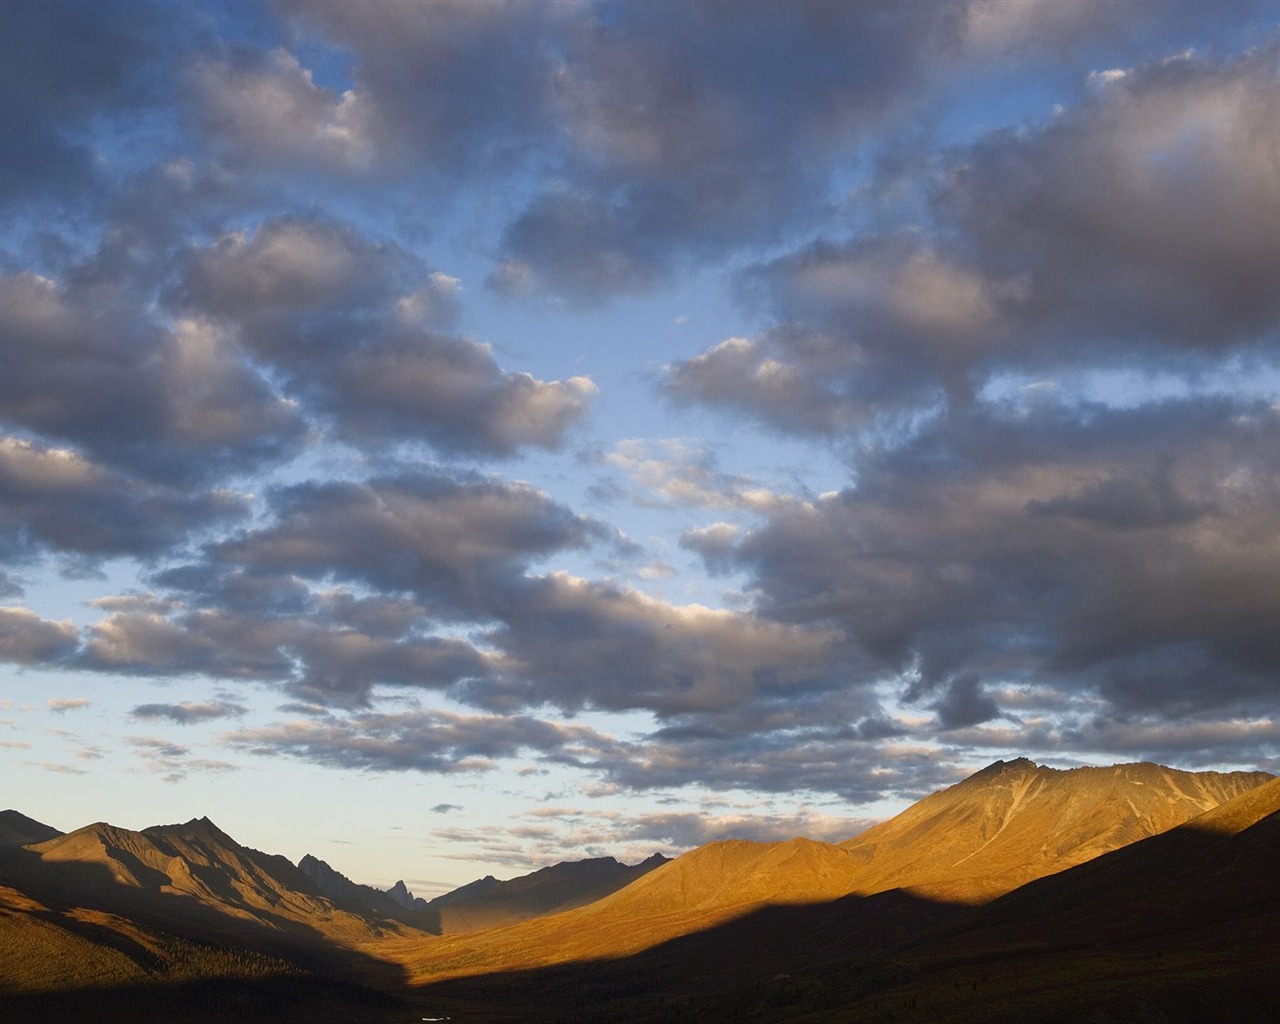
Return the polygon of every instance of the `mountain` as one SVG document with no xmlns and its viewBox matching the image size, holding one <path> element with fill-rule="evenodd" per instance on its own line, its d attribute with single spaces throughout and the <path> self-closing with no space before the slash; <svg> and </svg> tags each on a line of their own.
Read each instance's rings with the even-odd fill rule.
<svg viewBox="0 0 1280 1024">
<path fill-rule="evenodd" d="M 1280 959 L 1280 874 L 1274 867 L 1280 844 L 1280 779 L 1270 779 L 1171 829 L 1036 880 L 982 905 L 946 903 L 897 889 L 818 904 L 773 905 L 618 959 L 585 959 L 482 976 L 463 977 L 427 985 L 422 994 L 456 1019 L 503 1019 L 504 1012 L 534 1024 L 569 1018 L 647 1024 L 671 1020 L 750 1020 L 812 1024 L 928 1020 L 959 1024 L 1019 1024 L 1023 1021 L 1145 1021 L 1162 1024 L 1199 1024 L 1210 1019 L 1259 1024 L 1280 1019 L 1280 991 L 1273 982 Z M 1096 783 L 1146 781 L 1162 773 L 1126 769 L 1084 775 Z M 1022 775 L 1029 767 L 1015 763 L 987 776 Z M 1048 776 L 1079 798 L 1079 780 Z M 747 851 L 734 845 L 716 854 L 729 863 Z M 975 786 L 966 786 L 955 809 L 964 810 Z M 1164 778 L 1199 799 L 1182 777 Z M 881 846 L 881 856 L 903 851 Z"/>
<path fill-rule="evenodd" d="M 63 834 L 59 830 L 35 820 L 15 810 L 0 810 L 0 847 L 13 846 L 23 846 L 55 838 Z"/>
<path fill-rule="evenodd" d="M 855 890 L 866 893 L 898 887 L 953 901 L 980 903 L 1033 879 L 1050 874 L 1174 827 L 1273 778 L 1262 772 L 1187 772 L 1149 763 L 1055 770 L 1021 758 L 1008 762 L 998 761 L 954 786 L 924 798 L 899 815 L 841 844 L 855 862 L 858 878 Z"/>
<path fill-rule="evenodd" d="M 377 938 L 388 932 L 422 934 L 404 924 L 337 908 L 308 876 L 285 858 L 243 847 L 204 817 L 180 824 L 157 826 L 138 832 L 99 822 L 27 847 L 0 849 L 0 881 L 40 904 L 82 908 L 197 940 L 246 944 L 269 950 L 328 954 L 334 944 L 347 946 Z"/>
<path fill-rule="evenodd" d="M 1051 932 L 1060 943 L 1068 935 L 1093 941 L 1102 933 L 1111 941 L 1151 940 L 1167 944 L 1180 928 L 1210 932 L 1218 921 L 1246 916 L 1271 920 L 1270 936 L 1280 939 L 1280 874 L 1275 869 L 1275 857 L 1280 851 L 1280 779 L 1273 779 L 1164 833 L 1111 852 L 1056 875 L 1029 883 L 982 908 L 966 925 L 966 943 L 972 944 L 981 931 L 1014 928 L 1024 930 L 1031 921 L 1035 929 Z"/>
<path fill-rule="evenodd" d="M 638 865 L 628 866 L 611 857 L 560 863 L 511 880 L 498 881 L 490 875 L 431 900 L 430 906 L 439 913 L 443 933 L 450 935 L 507 925 L 589 904 L 620 890 L 666 862 L 668 858 L 656 853 Z"/>
<path fill-rule="evenodd" d="M 0 847 L 0 1020 L 18 1022 L 75 1019 L 120 1022 L 148 1019 L 218 1021 L 301 1019 L 312 1021 L 383 1021 L 396 999 L 372 988 L 392 989 L 401 972 L 354 947 L 387 934 L 423 934 L 400 924 L 339 910 L 288 859 L 240 846 L 205 817 L 136 832 L 100 822 L 29 845 Z M 34 831 L 21 816 L 5 818 L 13 830 Z"/>
<path fill-rule="evenodd" d="M 440 932 L 440 915 L 425 900 L 413 896 L 401 880 L 389 892 L 353 882 L 325 862 L 311 855 L 305 855 L 299 862 L 298 867 L 336 907 L 356 914 L 399 921 L 433 933 Z"/>
<path fill-rule="evenodd" d="M 901 814 L 838 846 L 799 838 L 784 843 L 717 842 L 690 852 L 648 873 L 624 889 L 583 907 L 472 935 L 444 936 L 433 944 L 391 942 L 388 950 L 422 980 L 628 954 L 741 917 L 764 906 L 813 904 L 901 889 L 936 902 L 971 904 L 985 901 L 1027 882 L 1182 823 L 1197 814 L 1271 780 L 1267 773 L 1191 773 L 1148 764 L 1059 771 L 1021 759 L 993 764 L 960 783 L 924 799 Z"/>
</svg>

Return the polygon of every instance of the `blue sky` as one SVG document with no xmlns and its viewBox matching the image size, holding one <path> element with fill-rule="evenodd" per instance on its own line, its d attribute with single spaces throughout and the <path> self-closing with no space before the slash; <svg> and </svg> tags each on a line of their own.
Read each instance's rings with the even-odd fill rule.
<svg viewBox="0 0 1280 1024">
<path fill-rule="evenodd" d="M 1181 767 L 1278 767 L 1280 453 L 1280 7 L 1273 3 L 974 0 L 950 3 L 287 3 L 15 3 L 4 9 L 0 60 L 0 750 L 10 805 L 66 830 L 100 818 L 133 828 L 206 814 L 243 842 L 298 858 L 309 851 L 360 881 L 432 891 L 579 856 L 672 853 L 721 836 L 840 838 L 1003 755 L 1065 765 L 1153 759 Z"/>
</svg>

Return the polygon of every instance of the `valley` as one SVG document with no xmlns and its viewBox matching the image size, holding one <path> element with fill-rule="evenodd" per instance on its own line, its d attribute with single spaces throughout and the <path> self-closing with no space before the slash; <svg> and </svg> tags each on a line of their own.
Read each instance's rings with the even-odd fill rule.
<svg viewBox="0 0 1280 1024">
<path fill-rule="evenodd" d="M 1202 1020 L 1208 1006 L 1229 1006 L 1234 1020 L 1265 1020 L 1280 1003 L 1265 981 L 1280 963 L 1280 883 L 1271 867 L 1280 845 L 1280 780 L 1263 773 L 1187 772 L 1147 763 L 1057 771 L 1020 759 L 1000 761 L 842 843 L 725 841 L 630 866 L 606 858 L 556 865 L 507 882 L 486 877 L 429 902 L 412 896 L 401 882 L 387 892 L 356 884 L 314 857 L 292 862 L 242 846 L 206 818 L 134 832 L 98 822 L 65 835 L 15 810 L 0 813 L 0 1002 L 7 1020 L 135 1020 L 147 1015 L 193 1022 L 261 1020 L 407 1021 L 433 1016 L 465 1021 L 881 1021 L 965 1021 L 1113 1019 Z"/>
</svg>

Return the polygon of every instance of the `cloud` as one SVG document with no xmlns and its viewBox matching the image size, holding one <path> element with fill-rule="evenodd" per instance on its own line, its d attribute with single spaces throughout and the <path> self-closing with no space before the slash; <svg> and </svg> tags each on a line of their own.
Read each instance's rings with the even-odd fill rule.
<svg viewBox="0 0 1280 1024">
<path fill-rule="evenodd" d="M 116 12 L 80 3 L 53 1 L 46 3 L 15 3 L 5 15 L 9 30 L 0 42 L 0 65 L 7 69 L 1 86 L 8 95 L 0 107 L 0 166 L 7 168 L 0 180 L 0 203 L 27 202 L 48 198 L 76 204 L 102 184 L 88 135 L 92 124 L 149 107 L 149 89 L 168 78 L 172 70 L 168 52 L 171 23 L 149 2 Z"/>
<path fill-rule="evenodd" d="M 287 755 L 326 766 L 384 771 L 418 771 L 435 774 L 471 773 L 492 770 L 498 761 L 531 754 L 563 762 L 589 760 L 598 756 L 598 748 L 613 743 L 589 728 L 551 723 L 523 716 L 467 716 L 434 711 L 416 711 L 394 714 L 363 712 L 339 718 L 289 722 L 227 734 L 224 741 L 233 747 L 264 756 Z"/>
<path fill-rule="evenodd" d="M 463 809 L 460 805 L 449 803 L 442 803 L 433 806 L 431 809 L 433 813 L 444 814 L 454 811 Z"/>
<path fill-rule="evenodd" d="M 18 607 L 0 607 L 0 660 L 26 665 L 37 665 L 64 660 L 72 655 L 78 643 L 78 631 L 72 622 L 47 620 L 26 608 Z"/>
<path fill-rule="evenodd" d="M 349 89 L 340 95 L 314 83 L 312 76 L 291 53 L 279 48 L 266 53 L 241 53 L 232 60 L 206 60 L 197 67 L 195 74 L 200 109 L 206 130 L 229 145 L 240 159 L 287 167 L 319 164 L 337 170 L 358 171 L 368 167 L 375 158 L 374 126 L 369 123 L 372 114 L 358 92 Z"/>
<path fill-rule="evenodd" d="M 560 708 L 647 709 L 664 716 L 686 711 L 725 710 L 763 694 L 834 686 L 840 674 L 831 657 L 832 634 L 820 628 L 784 625 L 753 616 L 694 605 L 675 605 L 620 587 L 555 573 L 524 581 L 511 594 L 502 625 L 489 638 L 510 662 L 508 681 L 465 687 L 463 693 L 484 706 L 534 706 L 547 701 Z"/>
<path fill-rule="evenodd" d="M 58 714 L 64 714 L 69 711 L 82 709 L 90 706 L 92 702 L 85 698 L 56 698 L 48 701 L 47 703 L 51 711 Z"/>
<path fill-rule="evenodd" d="M 76 766 L 53 762 L 48 762 L 24 761 L 23 764 L 33 766 L 55 774 L 84 775 L 90 774 L 87 770 Z"/>
<path fill-rule="evenodd" d="M 190 482 L 277 459 L 294 448 L 303 427 L 294 406 L 273 393 L 267 382 L 242 360 L 231 338 L 209 323 L 187 318 L 166 326 L 155 322 L 150 313 L 91 281 L 63 283 L 29 272 L 0 274 L 0 332 L 5 338 L 8 370 L 0 384 L 0 420 L 73 444 L 109 466 L 148 477 Z"/>
<path fill-rule="evenodd" d="M 404 440 L 428 441 L 446 453 L 507 457 L 526 445 L 553 449 L 585 414 L 596 387 L 587 377 L 548 382 L 499 368 L 488 345 L 433 329 L 450 323 L 456 315 L 456 281 L 438 271 L 430 272 L 400 247 L 368 241 L 350 228 L 317 220 L 279 219 L 264 223 L 253 233 L 227 233 L 207 247 L 188 251 L 185 280 L 171 300 L 230 329 L 251 352 L 286 377 L 288 390 L 315 412 L 330 416 L 339 434 L 364 445 Z M 361 345 L 350 345 L 351 336 L 360 336 Z"/>
<path fill-rule="evenodd" d="M 205 702 L 206 703 L 184 702 L 177 704 L 147 704 L 135 706 L 129 714 L 133 717 L 148 720 L 163 719 L 179 724 L 193 724 L 246 714 L 246 709 L 240 705 L 223 701 Z"/>
<path fill-rule="evenodd" d="M 105 469 L 72 450 L 45 447 L 13 437 L 0 437 L 0 549 L 13 561 L 34 557 L 46 550 L 92 557 L 108 557 L 121 555 L 152 556 L 166 552 L 194 531 L 241 517 L 247 512 L 247 503 L 238 493 L 222 490 L 198 492 L 140 481 Z"/>
<path fill-rule="evenodd" d="M 977 675 L 961 675 L 950 681 L 942 698 L 932 706 L 937 713 L 940 724 L 944 731 L 970 726 L 993 719 L 1001 713 L 995 700 L 984 689 Z"/>
<path fill-rule="evenodd" d="M 1228 353 L 1268 352 L 1275 344 L 1280 312 L 1269 271 L 1280 254 L 1280 226 L 1255 212 L 1280 205 L 1280 174 L 1271 156 L 1280 140 L 1274 52 L 1265 48 L 1231 60 L 1184 57 L 1136 67 L 1034 127 L 1001 130 L 946 155 L 924 186 L 929 196 L 923 221 L 905 230 L 863 233 L 839 243 L 823 239 L 747 272 L 743 287 L 773 318 L 756 337 L 730 339 L 669 367 L 664 388 L 678 399 L 752 414 L 774 427 L 801 434 L 839 435 L 939 403 L 966 404 L 1002 374 L 1037 375 L 1152 368 L 1191 378 Z"/>
<path fill-rule="evenodd" d="M 134 748 L 135 756 L 140 759 L 147 770 L 160 775 L 165 782 L 175 783 L 183 781 L 192 773 L 224 774 L 241 770 L 239 766 L 223 760 L 192 757 L 190 748 L 169 741 L 151 737 L 125 737 L 127 743 Z"/>
<path fill-rule="evenodd" d="M 532 559 L 581 547 L 610 536 L 600 523 L 574 514 L 533 487 L 474 476 L 421 472 L 372 479 L 362 484 L 303 484 L 274 492 L 275 523 L 218 545 L 212 552 L 219 561 L 262 571 L 294 573 L 305 578 L 338 579 L 374 587 L 385 593 L 413 593 L 434 615 L 487 618 L 501 611 L 498 606 Z"/>
<path fill-rule="evenodd" d="M 490 657 L 466 641 L 431 635 L 420 616 L 402 631 L 389 635 L 372 635 L 327 619 L 319 603 L 304 611 L 290 610 L 268 614 L 214 608 L 180 609 L 171 614 L 127 611 L 114 612 L 91 627 L 78 664 L 90 670 L 148 676 L 198 674 L 217 679 L 246 679 L 281 683 L 296 697 L 329 705 L 351 706 L 367 704 L 375 687 L 407 687 L 445 690 L 461 681 L 486 676 L 494 670 Z M 149 705 L 146 717 L 183 715 L 209 705 Z M 233 710 L 237 705 L 222 703 L 216 707 Z"/>
<path fill-rule="evenodd" d="M 784 621 L 839 629 L 865 672 L 904 673 L 912 700 L 944 687 L 937 709 L 945 726 L 963 725 L 995 711 L 975 680 L 1037 680 L 1056 687 L 1099 691 L 1115 702 L 1179 713 L 1189 707 L 1229 707 L 1265 699 L 1274 692 L 1274 591 L 1269 584 L 1280 529 L 1275 494 L 1280 475 L 1274 447 L 1280 422 L 1271 406 L 1208 397 L 1147 404 L 1133 410 L 1048 405 L 940 416 L 908 442 L 866 453 L 855 486 L 813 502 L 781 506 L 760 529 L 713 550 L 714 557 L 750 574 L 760 613 Z"/>
<path fill-rule="evenodd" d="M 1176 352 L 1190 350 L 1217 352 L 1230 345 L 1253 342 L 1277 326 L 1280 310 L 1267 268 L 1280 250 L 1280 226 L 1255 212 L 1280 204 L 1280 171 L 1271 157 L 1280 141 L 1275 52 L 1264 48 L 1234 59 L 1217 61 L 1189 56 L 1135 68 L 1070 111 L 1027 134 L 1002 132 L 980 141 L 949 172 L 935 200 L 939 214 L 962 232 L 975 251 L 983 277 L 1027 273 L 1028 289 L 1012 310 L 1014 329 L 1060 342 L 1063 336 L 1102 340 L 1110 347 L 1120 335 Z M 1105 353 L 1086 348 L 1092 359 L 1105 358 Z"/>
<path fill-rule="evenodd" d="M 604 465 L 621 470 L 636 483 L 639 489 L 632 497 L 637 503 L 721 509 L 766 509 L 780 499 L 776 495 L 747 478 L 727 474 L 719 470 L 712 455 L 681 439 L 650 440 L 626 439 L 616 443 L 613 449 L 603 456 Z"/>
</svg>

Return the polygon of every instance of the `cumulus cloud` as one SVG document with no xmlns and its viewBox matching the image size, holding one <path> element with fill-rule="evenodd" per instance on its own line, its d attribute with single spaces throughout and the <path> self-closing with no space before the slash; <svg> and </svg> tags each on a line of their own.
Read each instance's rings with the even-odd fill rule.
<svg viewBox="0 0 1280 1024">
<path fill-rule="evenodd" d="M 551 703 L 562 708 L 646 709 L 664 715 L 687 711 L 723 710 L 751 700 L 760 694 L 833 687 L 840 673 L 832 658 L 833 634 L 821 628 L 786 625 L 745 614 L 693 605 L 677 605 L 620 587 L 556 573 L 523 582 L 512 594 L 502 622 L 490 638 L 510 662 L 509 678 L 466 688 L 469 698 L 493 706 Z"/>
<path fill-rule="evenodd" d="M 1280 258 L 1280 224 L 1256 211 L 1280 206 L 1280 173 L 1272 156 L 1280 140 L 1274 52 L 1263 49 L 1228 61 L 1185 56 L 1135 68 L 1030 130 L 1002 130 L 950 155 L 931 183 L 930 224 L 899 233 L 861 235 L 841 243 L 820 241 L 749 272 L 745 283 L 774 314 L 774 324 L 753 338 L 733 338 L 669 368 L 665 387 L 678 398 L 751 413 L 776 427 L 800 433 L 839 434 L 867 425 L 875 416 L 929 407 L 942 397 L 963 405 L 1000 373 L 1042 374 L 1150 366 L 1158 358 L 1166 370 L 1192 375 L 1224 353 L 1274 345 L 1280 314 L 1269 270 Z"/>
<path fill-rule="evenodd" d="M 0 65 L 6 69 L 0 87 L 8 95 L 0 111 L 0 202 L 25 202 L 46 197 L 77 203 L 96 190 L 100 172 L 87 136 L 91 123 L 150 106 L 150 91 L 172 73 L 167 45 L 173 25 L 150 4 L 138 4 L 119 11 L 59 0 L 46 3 L 22 2 L 10 5 L 5 17 L 9 28 L 0 42 Z"/>
<path fill-rule="evenodd" d="M 436 614 L 488 617 L 495 613 L 505 591 L 531 561 L 552 553 L 582 547 L 610 536 L 600 523 L 574 514 L 533 487 L 483 478 L 424 472 L 372 479 L 362 484 L 303 484 L 274 493 L 275 522 L 220 545 L 214 552 L 220 561 L 253 569 L 357 582 L 391 593 L 412 593 Z"/>
<path fill-rule="evenodd" d="M 212 607 L 167 614 L 115 611 L 91 627 L 77 664 L 91 670 L 147 676 L 197 674 L 216 679 L 273 681 L 285 685 L 296 697 L 329 705 L 366 705 L 375 687 L 443 689 L 493 673 L 492 657 L 464 640 L 432 635 L 421 616 L 393 635 L 371 635 L 327 619 L 319 601 L 305 613 L 281 610 L 267 615 Z M 146 705 L 134 711 L 135 715 L 191 721 L 223 714 L 239 713 L 236 704 L 211 705 Z"/>
<path fill-rule="evenodd" d="M 106 469 L 72 450 L 46 447 L 13 437 L 0 437 L 0 548 L 11 561 L 33 557 L 46 550 L 96 557 L 124 555 L 152 556 L 169 550 L 194 531 L 242 517 L 247 511 L 247 502 L 238 494 L 224 490 L 200 492 L 140 481 Z"/>
<path fill-rule="evenodd" d="M 73 654 L 78 644 L 78 631 L 73 622 L 47 620 L 24 607 L 0 607 L 0 659 L 22 665 L 37 665 L 64 660 Z"/>
<path fill-rule="evenodd" d="M 971 673 L 990 679 L 1052 678 L 1059 687 L 1098 689 L 1116 702 L 1165 707 L 1229 707 L 1273 692 L 1273 593 L 1267 582 L 1275 567 L 1276 412 L 1268 405 L 1188 398 L 1126 410 L 1052 406 L 941 417 L 906 445 L 869 453 L 859 468 L 858 484 L 838 494 L 782 508 L 763 526 L 714 553 L 753 575 L 761 610 L 780 620 L 839 628 L 864 658 L 915 679 L 908 693 L 917 698 L 945 685 L 937 710 L 945 726 L 972 724 L 996 710 Z"/>
<path fill-rule="evenodd" d="M 276 459 L 292 449 L 303 428 L 295 406 L 274 394 L 268 383 L 241 359 L 232 340 L 208 323 L 188 319 L 164 327 L 120 294 L 103 294 L 95 283 L 61 283 L 33 273 L 0 274 L 0 334 L 5 338 L 7 371 L 0 383 L 0 420 L 51 437 L 70 441 L 98 460 L 144 475 L 191 480 Z"/>
<path fill-rule="evenodd" d="M 1274 51 L 1263 49 L 1232 60 L 1217 61 L 1188 56 L 1136 68 L 1064 115 L 1027 134 L 999 133 L 979 142 L 946 176 L 936 199 L 939 214 L 960 229 L 976 251 L 983 277 L 1026 272 L 1029 288 L 1018 301 L 1012 325 L 1021 333 L 1100 338 L 1112 347 L 1118 334 L 1172 349 L 1216 349 L 1253 340 L 1276 327 L 1280 311 L 1268 270 L 1280 253 L 1280 224 L 1256 213 L 1280 205 L 1280 172 L 1273 157 L 1280 140 L 1280 88 L 1276 80 Z"/>
<path fill-rule="evenodd" d="M 287 166 L 318 163 L 340 170 L 358 170 L 368 167 L 375 157 L 371 111 L 358 93 L 350 89 L 339 95 L 315 83 L 311 75 L 292 54 L 278 48 L 266 54 L 245 53 L 233 61 L 206 61 L 197 68 L 196 79 L 200 107 L 208 130 L 235 149 L 242 158 Z"/>
<path fill-rule="evenodd" d="M 314 220 L 289 219 L 266 222 L 255 232 L 226 234 L 207 247 L 189 251 L 185 281 L 172 300 L 228 327 L 252 353 L 285 376 L 292 392 L 316 411 L 330 415 L 339 433 L 358 442 L 425 440 L 452 454 L 508 456 L 524 446 L 555 448 L 586 412 L 596 387 L 586 376 L 551 382 L 499 368 L 488 345 L 433 329 L 433 324 L 448 324 L 455 315 L 457 282 L 440 272 L 430 272 L 399 247 L 371 242 L 349 228 Z"/>
</svg>

